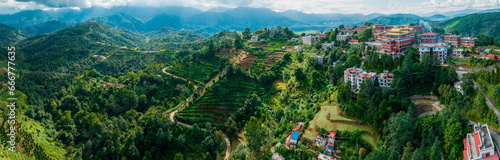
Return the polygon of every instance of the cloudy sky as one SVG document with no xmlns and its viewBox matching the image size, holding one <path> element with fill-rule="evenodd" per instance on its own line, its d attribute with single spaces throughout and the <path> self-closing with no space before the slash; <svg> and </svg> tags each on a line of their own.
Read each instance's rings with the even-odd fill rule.
<svg viewBox="0 0 500 160">
<path fill-rule="evenodd" d="M 360 13 L 364 14 L 377 13 L 391 14 L 394 13 L 408 13 L 420 15 L 426 13 L 439 13 L 467 9 L 476 9 L 480 10 L 489 9 L 500 8 L 500 0 L 413 0 L 409 1 L 405 0 L 0 0 L 0 14 L 6 14 L 15 13 L 23 10 L 44 9 L 71 8 L 84 8 L 96 6 L 101 7 L 126 6 L 184 6 L 196 8 L 202 10 L 222 10 L 225 8 L 231 8 L 243 6 L 261 8 L 268 8 L 275 11 L 295 10 L 307 13 Z"/>
</svg>

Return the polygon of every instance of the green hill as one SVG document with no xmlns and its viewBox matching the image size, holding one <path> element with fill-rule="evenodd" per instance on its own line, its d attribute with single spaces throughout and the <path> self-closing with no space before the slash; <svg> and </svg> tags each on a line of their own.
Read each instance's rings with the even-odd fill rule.
<svg viewBox="0 0 500 160">
<path fill-rule="evenodd" d="M 443 28 L 446 32 L 450 32 L 455 30 L 459 32 L 460 34 L 473 36 L 481 34 L 490 35 L 496 38 L 496 39 L 500 39 L 500 12 L 493 12 L 491 13 L 473 14 L 462 17 L 459 17 L 444 21 L 439 23 L 438 26 Z"/>
<path fill-rule="evenodd" d="M 179 49 L 183 47 L 184 46 L 191 46 L 202 41 L 202 40 L 207 39 L 203 36 L 189 31 L 184 30 L 180 31 L 172 28 L 166 27 L 162 29 L 161 30 L 149 32 L 145 34 L 144 35 L 149 39 L 148 43 L 141 47 L 145 50 L 156 50 L 175 49 Z"/>
<path fill-rule="evenodd" d="M 6 46 L 11 45 L 21 40 L 25 39 L 30 35 L 22 31 L 6 25 L 0 23 L 0 46 Z"/>
<path fill-rule="evenodd" d="M 34 69 L 43 71 L 54 70 L 63 65 L 72 64 L 86 58 L 88 58 L 95 54 L 103 54 L 108 53 L 122 46 L 129 46 L 136 47 L 141 45 L 145 42 L 143 37 L 124 29 L 116 28 L 95 21 L 91 21 L 86 23 L 63 29 L 55 33 L 28 38 L 18 44 L 20 50 L 25 53 L 24 55 L 25 59 L 23 60 L 31 65 L 31 69 Z"/>
</svg>

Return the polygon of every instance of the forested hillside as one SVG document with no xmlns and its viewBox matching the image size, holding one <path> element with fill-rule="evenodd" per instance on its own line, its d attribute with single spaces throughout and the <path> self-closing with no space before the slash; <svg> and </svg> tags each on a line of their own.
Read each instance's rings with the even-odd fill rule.
<svg viewBox="0 0 500 160">
<path fill-rule="evenodd" d="M 22 31 L 6 25 L 0 23 L 0 46 L 6 46 L 11 45 L 21 40 L 27 39 L 26 38 L 30 35 Z"/>
<path fill-rule="evenodd" d="M 473 36 L 483 34 L 492 36 L 497 39 L 500 39 L 500 12 L 494 12 L 490 13 L 473 14 L 462 17 L 459 17 L 444 21 L 438 24 L 441 27 L 448 33 L 456 30 L 463 35 Z"/>
</svg>

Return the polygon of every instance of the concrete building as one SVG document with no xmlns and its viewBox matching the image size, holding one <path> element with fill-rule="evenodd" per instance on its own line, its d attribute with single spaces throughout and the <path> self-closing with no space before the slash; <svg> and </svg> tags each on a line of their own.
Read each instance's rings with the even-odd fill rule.
<svg viewBox="0 0 500 160">
<path fill-rule="evenodd" d="M 382 44 L 381 45 L 378 49 L 377 51 L 382 54 L 392 55 L 394 56 L 398 56 L 410 49 L 415 39 L 413 28 L 409 27 L 410 26 L 406 26 L 402 28 L 393 28 L 386 33 L 381 39 Z"/>
<path fill-rule="evenodd" d="M 299 52 L 299 53 L 302 52 L 302 47 L 300 46 L 294 46 L 294 51 Z"/>
<path fill-rule="evenodd" d="M 464 49 L 453 49 L 452 52 L 452 56 L 455 57 L 463 58 L 467 56 L 464 54 Z"/>
<path fill-rule="evenodd" d="M 438 61 L 439 59 L 440 64 L 444 64 L 444 63 L 447 58 L 447 49 L 446 44 L 442 43 L 436 43 L 432 44 L 422 44 L 417 48 L 419 49 L 420 61 L 421 61 L 425 53 L 426 54 L 430 54 L 431 57 L 437 57 Z"/>
<path fill-rule="evenodd" d="M 325 50 L 328 48 L 333 49 L 334 45 L 334 42 L 330 43 L 328 43 L 324 42 L 323 44 L 322 42 L 322 49 Z"/>
<path fill-rule="evenodd" d="M 289 41 L 296 42 L 298 41 L 298 38 L 291 38 L 291 40 Z"/>
<path fill-rule="evenodd" d="M 349 68 L 344 71 L 344 83 L 347 85 L 350 80 L 350 85 L 352 89 L 357 88 L 356 81 L 356 79 L 359 73 L 363 72 L 363 70 L 359 68 L 353 67 Z"/>
<path fill-rule="evenodd" d="M 382 74 L 381 72 L 378 76 L 378 82 L 380 86 L 381 87 L 390 87 L 391 83 L 393 79 L 393 74 L 388 72 L 387 70 L 384 70 Z"/>
<path fill-rule="evenodd" d="M 499 152 L 495 152 L 493 142 L 488 128 L 487 125 L 481 125 L 479 122 L 478 124 L 474 124 L 472 125 L 473 131 L 472 133 L 468 133 L 464 139 L 463 140 L 464 147 L 463 154 L 464 160 L 499 160 L 498 153 Z"/>
<path fill-rule="evenodd" d="M 255 43 L 258 42 L 258 37 L 256 36 L 252 36 L 250 41 L 251 43 Z"/>
<path fill-rule="evenodd" d="M 460 46 L 467 47 L 475 47 L 475 41 L 478 39 L 474 37 L 462 37 L 460 40 Z"/>
<path fill-rule="evenodd" d="M 311 58 L 316 60 L 319 62 L 317 63 L 323 64 L 324 60 L 324 55 L 318 55 L 315 54 L 311 55 Z"/>
<path fill-rule="evenodd" d="M 294 131 L 293 130 L 291 137 L 291 138 L 288 145 L 289 145 L 290 148 L 297 148 L 298 141 L 299 135 L 301 133 Z"/>
<path fill-rule="evenodd" d="M 444 37 L 444 42 L 447 43 L 448 43 L 454 46 L 458 46 L 456 47 L 460 46 L 460 41 L 461 37 L 456 35 L 454 35 L 450 33 L 446 33 Z"/>
<path fill-rule="evenodd" d="M 433 33 L 429 32 L 430 33 L 423 33 L 421 36 L 421 43 L 424 44 L 428 44 L 437 43 L 437 33 Z"/>
<path fill-rule="evenodd" d="M 336 36 L 336 40 L 338 41 L 342 40 L 346 40 L 350 39 L 350 32 L 345 33 L 341 32 L 338 32 L 340 33 Z"/>
<path fill-rule="evenodd" d="M 316 36 L 309 35 L 307 36 L 302 37 L 302 43 L 304 44 L 313 45 L 316 41 Z"/>
<path fill-rule="evenodd" d="M 461 85 L 463 82 L 464 81 L 459 81 L 455 83 L 454 82 L 454 87 L 457 91 L 463 95 L 464 93 L 463 89 L 462 89 Z"/>
<path fill-rule="evenodd" d="M 373 82 L 374 82 L 377 77 L 376 78 L 377 74 L 378 73 L 372 72 L 368 72 L 364 71 L 360 73 L 359 73 L 357 77 L 356 78 L 356 90 L 359 91 L 361 87 L 361 83 L 362 84 L 367 81 L 369 80 Z"/>
<path fill-rule="evenodd" d="M 475 41 L 478 39 L 474 37 L 462 37 L 458 35 L 454 35 L 450 33 L 446 33 L 444 37 L 444 41 L 445 43 L 449 43 L 455 46 L 460 47 L 458 46 L 465 47 L 475 47 Z"/>
</svg>

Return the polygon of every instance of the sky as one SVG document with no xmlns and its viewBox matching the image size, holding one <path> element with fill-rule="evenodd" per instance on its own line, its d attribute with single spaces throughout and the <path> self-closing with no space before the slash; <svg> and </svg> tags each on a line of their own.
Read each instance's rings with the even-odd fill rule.
<svg viewBox="0 0 500 160">
<path fill-rule="evenodd" d="M 0 0 L 0 14 L 10 14 L 25 10 L 30 10 L 41 9 L 46 10 L 62 8 L 71 8 L 76 9 L 92 7 L 103 7 L 107 8 L 115 6 L 140 6 L 144 7 L 177 6 L 191 7 L 199 9 L 203 11 L 210 10 L 223 10 L 228 8 L 243 7 L 266 8 L 279 12 L 289 10 L 295 10 L 307 13 L 323 14 L 326 13 L 337 13 L 350 14 L 359 13 L 363 14 L 378 13 L 386 14 L 407 13 L 421 15 L 427 13 L 440 13 L 468 9 L 475 9 L 480 10 L 500 8 L 500 0 Z"/>
</svg>

